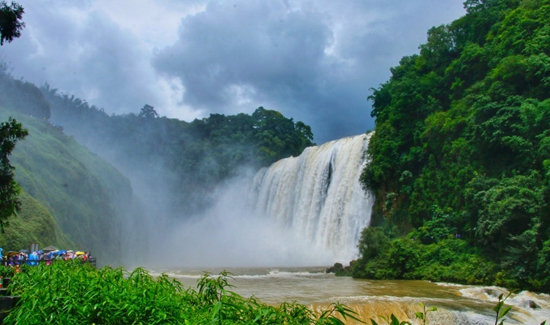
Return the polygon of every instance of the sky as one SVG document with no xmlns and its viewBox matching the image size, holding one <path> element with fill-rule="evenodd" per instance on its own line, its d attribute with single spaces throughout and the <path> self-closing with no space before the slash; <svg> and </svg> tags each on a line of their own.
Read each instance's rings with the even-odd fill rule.
<svg viewBox="0 0 550 325">
<path fill-rule="evenodd" d="M 391 67 L 396 66 L 402 57 L 418 53 L 418 46 L 426 41 L 427 32 L 430 27 L 449 23 L 465 14 L 462 0 L 231 0 L 16 0 L 26 9 L 23 18 L 26 24 L 21 37 L 0 47 L 0 59 L 7 63 L 13 76 L 40 85 L 47 83 L 60 92 L 75 96 L 112 114 L 138 113 L 145 104 L 154 106 L 159 115 L 187 121 L 207 117 L 212 113 L 231 115 L 243 112 L 250 114 L 258 107 L 279 111 L 285 116 L 310 125 L 318 144 L 374 129 L 374 120 L 370 117 L 371 103 L 367 98 L 375 88 L 389 79 Z"/>
</svg>

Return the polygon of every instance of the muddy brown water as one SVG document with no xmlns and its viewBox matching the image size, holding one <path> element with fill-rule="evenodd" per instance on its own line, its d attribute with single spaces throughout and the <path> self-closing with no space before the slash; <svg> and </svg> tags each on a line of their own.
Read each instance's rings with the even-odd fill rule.
<svg viewBox="0 0 550 325">
<path fill-rule="evenodd" d="M 427 281 L 414 281 L 404 280 L 392 281 L 355 279 L 348 277 L 337 277 L 332 274 L 326 274 L 323 267 L 295 268 L 230 268 L 225 270 L 233 274 L 229 283 L 234 286 L 231 290 L 245 297 L 254 296 L 264 303 L 277 305 L 285 301 L 294 301 L 317 308 L 322 308 L 334 302 L 341 302 L 354 309 L 364 321 L 368 321 L 372 318 L 383 324 L 382 316 L 396 315 L 400 320 L 407 320 L 414 324 L 421 324 L 414 314 L 421 310 L 420 303 L 425 303 L 428 307 L 437 306 L 437 311 L 428 313 L 428 324 L 495 324 L 495 314 L 493 310 L 501 293 L 508 293 L 505 289 L 496 287 L 459 285 L 447 283 L 434 283 Z M 506 318 L 505 324 L 539 324 L 545 320 L 550 321 L 550 295 L 524 291 L 513 295 L 505 302 L 513 308 Z M 179 280 L 184 286 L 195 287 L 198 280 L 205 271 L 217 276 L 224 269 L 195 268 L 159 268 L 151 270 L 152 274 L 165 273 Z"/>
</svg>

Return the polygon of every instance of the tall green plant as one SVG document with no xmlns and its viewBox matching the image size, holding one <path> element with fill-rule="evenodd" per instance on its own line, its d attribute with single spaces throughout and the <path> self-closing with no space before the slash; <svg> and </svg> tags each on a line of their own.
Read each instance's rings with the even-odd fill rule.
<svg viewBox="0 0 550 325">
<path fill-rule="evenodd" d="M 272 306 L 262 303 L 253 297 L 246 298 L 228 290 L 230 274 L 225 271 L 215 278 L 206 272 L 197 282 L 197 288 L 183 288 L 180 282 L 164 274 L 157 277 L 151 276 L 146 270 L 139 268 L 129 273 L 120 268 L 115 269 L 108 267 L 97 270 L 78 261 L 59 261 L 47 266 L 25 267 L 21 273 L 15 273 L 8 290 L 21 297 L 19 304 L 12 310 L 4 321 L 4 324 L 181 324 L 285 324 L 293 325 L 312 324 L 344 324 L 342 320 L 351 319 L 361 322 L 354 311 L 342 304 L 334 304 L 316 314 L 306 306 L 295 303 L 284 303 L 279 306 Z"/>
<path fill-rule="evenodd" d="M 8 219 L 19 211 L 21 203 L 18 197 L 21 190 L 14 177 L 14 168 L 10 163 L 9 157 L 15 147 L 16 142 L 24 138 L 28 135 L 28 131 L 21 126 L 23 125 L 10 117 L 8 121 L 0 124 L 0 229 L 2 233 L 9 224 Z"/>
</svg>

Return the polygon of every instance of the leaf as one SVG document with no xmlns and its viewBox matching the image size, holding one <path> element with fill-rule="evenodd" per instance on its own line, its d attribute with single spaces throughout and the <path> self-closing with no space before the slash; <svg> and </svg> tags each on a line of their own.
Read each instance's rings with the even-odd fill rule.
<svg viewBox="0 0 550 325">
<path fill-rule="evenodd" d="M 389 324 L 394 325 L 400 325 L 400 323 L 396 316 L 393 314 L 391 314 L 391 323 Z"/>
<path fill-rule="evenodd" d="M 511 306 L 507 306 L 500 312 L 499 317 L 499 319 L 503 317 L 510 311 L 512 307 Z"/>
</svg>

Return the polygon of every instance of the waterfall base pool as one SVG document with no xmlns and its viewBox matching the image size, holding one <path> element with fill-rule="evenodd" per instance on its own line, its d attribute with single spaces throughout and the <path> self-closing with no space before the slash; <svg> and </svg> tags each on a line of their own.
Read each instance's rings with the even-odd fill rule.
<svg viewBox="0 0 550 325">
<path fill-rule="evenodd" d="M 326 274 L 323 267 L 295 268 L 275 268 L 236 268 L 226 269 L 233 275 L 230 284 L 234 286 L 231 290 L 245 297 L 254 296 L 267 304 L 279 304 L 285 301 L 295 301 L 315 308 L 325 306 L 333 302 L 341 302 L 353 308 L 365 322 L 371 318 L 380 319 L 379 316 L 387 316 L 393 313 L 401 320 L 408 320 L 416 324 L 415 312 L 421 311 L 420 302 L 425 303 L 428 307 L 435 306 L 439 309 L 428 314 L 429 324 L 494 324 L 495 313 L 492 309 L 498 301 L 499 294 L 508 291 L 498 287 L 472 286 L 422 281 L 399 280 L 395 281 L 369 280 L 355 279 L 348 277 L 338 277 L 332 274 Z M 545 320 L 550 320 L 550 296 L 546 294 L 538 294 L 530 292 L 521 292 L 511 296 L 505 303 L 513 308 L 506 318 L 505 324 L 539 324 Z M 192 269 L 180 268 L 160 269 L 151 270 L 153 275 L 165 273 L 177 279 L 188 287 L 195 287 L 197 281 L 206 271 L 216 276 L 224 269 L 200 268 Z"/>
</svg>

